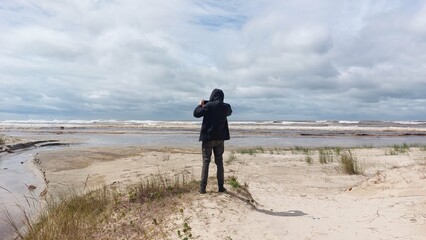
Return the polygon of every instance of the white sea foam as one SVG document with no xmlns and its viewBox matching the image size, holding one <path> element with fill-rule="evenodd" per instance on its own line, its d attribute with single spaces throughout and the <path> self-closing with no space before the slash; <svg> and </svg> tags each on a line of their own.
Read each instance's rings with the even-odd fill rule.
<svg viewBox="0 0 426 240">
<path fill-rule="evenodd" d="M 327 123 L 331 121 L 326 120 L 318 120 L 314 122 L 319 123 Z"/>
<path fill-rule="evenodd" d="M 357 124 L 361 122 L 359 121 L 354 121 L 340 120 L 342 121 L 338 121 L 338 123 L 343 124 Z"/>
<path fill-rule="evenodd" d="M 395 121 L 392 123 L 395 123 L 403 125 L 413 125 L 426 124 L 426 122 L 424 121 Z"/>
<path fill-rule="evenodd" d="M 229 125 L 235 129 L 240 128 L 270 129 L 283 130 L 295 130 L 299 129 L 304 130 L 345 131 L 359 130 L 372 131 L 426 131 L 426 121 L 404 121 L 386 122 L 374 121 L 372 125 L 371 122 L 355 121 L 348 121 L 344 120 L 338 121 L 323 120 L 317 121 L 235 121 L 229 120 Z M 21 128 L 57 128 L 61 127 L 70 128 L 101 128 L 105 127 L 130 128 L 142 128 L 147 127 L 162 128 L 190 128 L 199 127 L 201 120 L 189 121 L 169 121 L 147 120 L 128 120 L 122 121 L 113 119 L 107 120 L 103 120 L 99 119 L 95 120 L 41 120 L 31 119 L 29 120 L 8 120 L 0 121 L 0 128 L 16 127 Z"/>
</svg>

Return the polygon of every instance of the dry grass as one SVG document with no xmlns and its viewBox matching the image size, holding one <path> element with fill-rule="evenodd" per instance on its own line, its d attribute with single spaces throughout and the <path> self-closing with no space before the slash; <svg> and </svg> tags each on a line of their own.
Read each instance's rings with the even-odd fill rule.
<svg viewBox="0 0 426 240">
<path fill-rule="evenodd" d="M 28 213 L 23 210 L 23 215 L 26 231 L 21 230 L 16 223 L 12 221 L 8 222 L 14 227 L 19 239 L 53 240 L 60 239 L 68 240 L 91 239 L 114 239 L 123 238 L 164 239 L 167 234 L 164 230 L 167 218 L 182 203 L 185 193 L 196 192 L 198 183 L 183 175 L 178 176 L 173 179 L 159 175 L 148 178 L 133 186 L 123 189 L 111 187 L 105 187 L 83 193 L 79 193 L 71 189 L 58 191 L 52 197 L 48 197 L 41 205 L 37 222 L 31 221 Z"/>
<path fill-rule="evenodd" d="M 3 135 L 0 135 L 0 145 L 4 145 L 6 141 Z"/>
<path fill-rule="evenodd" d="M 265 149 L 263 147 L 259 146 L 258 147 L 252 148 L 239 149 L 237 152 L 241 154 L 246 154 L 253 155 L 257 153 L 264 153 L 265 151 Z"/>
<path fill-rule="evenodd" d="M 348 174 L 352 175 L 357 174 L 355 175 L 362 174 L 363 174 L 364 170 L 364 168 L 358 163 L 356 159 L 352 154 L 350 150 L 345 150 L 347 151 L 342 151 L 340 155 L 340 165 L 342 172 Z"/>
<path fill-rule="evenodd" d="M 321 148 L 319 150 L 319 162 L 322 164 L 326 164 L 334 161 L 334 153 L 333 149 Z M 336 149 L 335 151 L 337 152 Z M 340 154 L 340 151 L 339 152 Z"/>
<path fill-rule="evenodd" d="M 241 184 L 238 180 L 236 176 L 231 176 L 227 178 L 227 182 L 235 191 L 243 196 L 248 203 L 253 204 L 258 204 L 254 199 L 251 194 L 249 190 L 249 186 L 248 183 Z"/>
<path fill-rule="evenodd" d="M 233 150 L 230 154 L 229 152 L 228 159 L 224 162 L 228 165 L 237 160 L 237 157 L 234 151 Z"/>
<path fill-rule="evenodd" d="M 305 162 L 309 163 L 307 164 L 312 164 L 313 162 L 313 160 L 311 156 L 310 155 L 306 155 L 305 158 Z"/>
<path fill-rule="evenodd" d="M 197 189 L 198 183 L 192 180 L 190 182 L 185 175 L 176 176 L 172 181 L 170 178 L 160 175 L 156 175 L 149 178 L 141 182 L 135 186 L 130 188 L 129 195 L 129 200 L 133 202 L 138 202 L 142 203 L 154 201 L 169 197 L 175 196 L 183 193 L 187 193 Z"/>
<path fill-rule="evenodd" d="M 401 145 L 396 144 L 392 146 L 389 148 L 385 149 L 385 155 L 399 155 L 408 154 L 409 151 L 411 151 L 410 146 L 407 144 L 405 143 Z"/>
</svg>

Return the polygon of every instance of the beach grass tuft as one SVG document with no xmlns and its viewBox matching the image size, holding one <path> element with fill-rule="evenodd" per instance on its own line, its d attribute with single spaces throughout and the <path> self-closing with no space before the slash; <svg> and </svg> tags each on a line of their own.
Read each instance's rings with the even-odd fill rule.
<svg viewBox="0 0 426 240">
<path fill-rule="evenodd" d="M 410 146 L 408 144 L 404 143 L 401 145 L 396 144 L 391 146 L 390 148 L 385 150 L 385 155 L 395 155 L 408 154 L 408 153 L 410 150 Z"/>
<path fill-rule="evenodd" d="M 307 164 L 312 164 L 313 162 L 313 160 L 311 156 L 310 155 L 306 155 L 305 158 L 305 162 L 309 163 Z"/>
<path fill-rule="evenodd" d="M 254 199 L 251 194 L 249 190 L 249 186 L 246 182 L 243 184 L 241 184 L 238 180 L 236 176 L 231 176 L 227 178 L 227 183 L 238 193 L 242 195 L 245 199 L 247 203 L 254 204 L 258 204 Z"/>
<path fill-rule="evenodd" d="M 329 149 L 325 148 L 320 148 L 319 151 L 319 161 L 321 164 L 325 164 L 331 162 L 333 162 L 333 151 Z"/>
<path fill-rule="evenodd" d="M 232 188 L 237 189 L 242 187 L 242 186 L 238 181 L 237 177 L 233 176 L 230 176 L 228 179 L 228 184 L 231 185 Z"/>
<path fill-rule="evenodd" d="M 286 149 L 276 147 L 271 151 L 275 154 L 279 154 L 277 155 L 284 154 L 286 153 Z"/>
<path fill-rule="evenodd" d="M 241 154 L 246 154 L 253 155 L 257 153 L 264 153 L 265 151 L 265 149 L 263 147 L 259 146 L 258 147 L 252 148 L 247 148 L 238 150 L 237 152 Z"/>
<path fill-rule="evenodd" d="M 340 165 L 342 172 L 352 175 L 358 175 L 363 173 L 363 167 L 360 165 L 352 154 L 350 150 L 346 150 L 342 152 L 341 151 L 340 160 Z"/>
<path fill-rule="evenodd" d="M 38 222 L 25 221 L 26 233 L 17 227 L 17 223 L 13 222 L 9 222 L 15 230 L 20 239 L 43 239 L 47 240 L 60 239 L 83 239 L 96 229 L 99 222 L 98 218 L 104 213 L 110 202 L 110 191 L 105 187 L 87 193 L 82 195 L 71 189 L 67 191 L 59 192 L 56 197 L 48 197 L 41 208 L 38 218 Z M 28 212 L 23 211 L 23 219 L 31 219 Z"/>
<path fill-rule="evenodd" d="M 227 160 L 225 162 L 226 164 L 230 164 L 238 159 L 237 158 L 235 151 L 231 151 L 233 152 L 229 153 Z"/>
<path fill-rule="evenodd" d="M 135 186 L 129 189 L 129 195 L 133 196 L 132 200 L 142 203 L 158 200 L 168 197 L 190 192 L 197 189 L 198 183 L 193 180 L 189 181 L 185 175 L 177 176 L 173 179 L 168 178 L 161 175 L 156 175 L 150 177 L 145 180 L 141 181 Z"/>
<path fill-rule="evenodd" d="M 309 148 L 298 146 L 293 147 L 295 148 L 290 148 L 290 149 L 293 155 L 294 154 L 303 154 L 307 155 L 311 153 L 311 150 Z"/>
</svg>

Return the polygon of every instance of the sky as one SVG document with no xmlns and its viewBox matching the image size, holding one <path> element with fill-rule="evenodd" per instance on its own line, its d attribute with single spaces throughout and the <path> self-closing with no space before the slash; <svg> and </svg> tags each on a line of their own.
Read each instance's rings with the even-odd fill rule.
<svg viewBox="0 0 426 240">
<path fill-rule="evenodd" d="M 207 99 L 214 88 L 221 88 L 225 94 L 225 102 L 232 104 L 233 112 L 232 120 L 426 120 L 426 1 L 406 0 L 249 0 L 78 0 L 0 0 L 0 120 L 52 119 L 183 120 L 194 120 L 192 114 L 200 99 Z"/>
</svg>

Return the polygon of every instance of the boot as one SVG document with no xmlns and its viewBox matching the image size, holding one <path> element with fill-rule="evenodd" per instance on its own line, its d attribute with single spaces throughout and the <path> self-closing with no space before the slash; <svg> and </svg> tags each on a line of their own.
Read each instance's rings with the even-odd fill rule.
<svg viewBox="0 0 426 240">
<path fill-rule="evenodd" d="M 218 186 L 218 192 L 225 192 L 228 190 L 222 185 L 224 184 Z"/>
<path fill-rule="evenodd" d="M 199 191 L 200 194 L 205 194 L 206 192 L 206 187 L 204 186 L 200 186 Z"/>
</svg>

